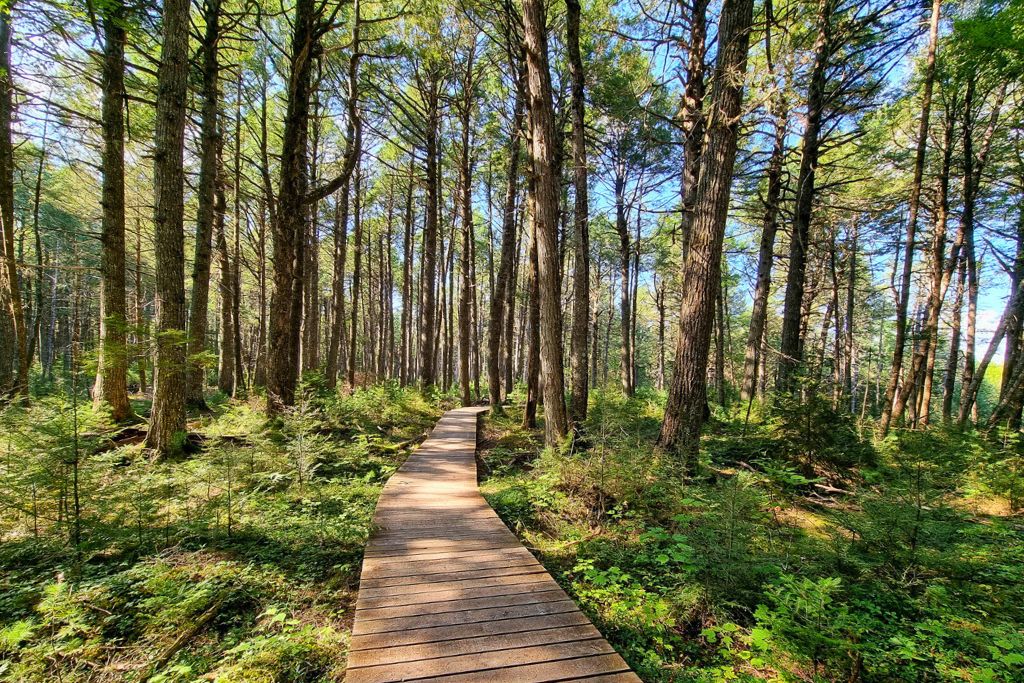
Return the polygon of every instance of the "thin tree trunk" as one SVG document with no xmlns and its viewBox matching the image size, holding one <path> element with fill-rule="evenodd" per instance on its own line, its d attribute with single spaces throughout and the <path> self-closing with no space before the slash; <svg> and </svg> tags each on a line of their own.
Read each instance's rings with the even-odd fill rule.
<svg viewBox="0 0 1024 683">
<path fill-rule="evenodd" d="M 777 387 L 782 391 L 794 391 L 795 377 L 803 363 L 801 330 L 806 321 L 804 306 L 807 258 L 815 192 L 815 177 L 819 153 L 820 137 L 826 94 L 826 78 L 831 50 L 833 0 L 819 0 L 816 22 L 817 35 L 806 103 L 806 122 L 802 140 L 801 159 L 796 192 L 794 219 L 790 244 L 789 269 L 787 274 L 781 335 L 779 369 Z"/>
<path fill-rule="evenodd" d="M 941 0 L 933 0 L 929 30 L 929 40 L 925 65 L 921 111 L 913 177 L 909 202 L 909 211 L 900 288 L 896 309 L 896 323 L 894 347 L 889 379 L 878 427 L 879 432 L 884 436 L 888 433 L 891 421 L 903 364 L 908 311 L 919 209 L 921 195 L 935 74 L 935 67 L 938 39 L 938 28 L 942 4 Z"/>
<path fill-rule="evenodd" d="M 11 135 L 13 112 L 13 85 L 11 56 L 12 34 L 11 17 L 14 5 L 13 0 L 6 7 L 0 8 L 0 246 L 3 258 L 3 272 L 0 278 L 0 305 L 9 311 L 10 322 L 0 321 L 0 391 L 20 395 L 27 399 L 29 390 L 28 377 L 29 370 L 27 336 L 14 237 L 15 226 L 14 209 L 14 152 Z M 10 369 L 13 365 L 15 369 L 12 383 Z"/>
<path fill-rule="evenodd" d="M 567 0 L 566 38 L 570 69 L 572 102 L 571 106 L 574 185 L 574 223 L 573 239 L 574 255 L 572 323 L 570 343 L 570 386 L 569 419 L 578 426 L 586 419 L 589 393 L 588 360 L 588 326 L 590 322 L 590 279 L 588 175 L 585 122 L 585 74 L 580 48 L 580 20 L 581 8 L 579 0 Z"/>
<path fill-rule="evenodd" d="M 211 270 L 211 254 L 215 223 L 219 221 L 216 195 L 220 172 L 218 168 L 218 150 L 221 145 L 219 121 L 219 64 L 218 55 L 220 32 L 220 0 L 204 0 L 203 9 L 205 26 L 202 43 L 202 105 L 200 171 L 198 194 L 198 204 L 189 319 L 187 389 L 186 403 L 193 408 L 206 409 L 205 394 L 207 369 L 204 360 L 208 325 L 208 306 Z"/>
<path fill-rule="evenodd" d="M 350 333 L 347 360 L 347 382 L 349 391 L 353 391 L 356 386 L 356 376 L 358 329 L 358 317 L 360 301 L 360 285 L 362 250 L 362 177 L 361 160 L 357 159 L 354 175 L 353 210 L 353 268 L 351 290 L 351 308 L 349 329 Z"/>
<path fill-rule="evenodd" d="M 786 149 L 786 126 L 787 116 L 783 98 L 779 96 L 772 99 L 775 131 L 772 153 L 768 163 L 766 175 L 767 185 L 763 208 L 762 231 L 760 240 L 756 280 L 744 359 L 744 373 L 740 396 L 743 401 L 752 401 L 758 381 L 758 371 L 767 317 L 775 241 L 779 225 L 778 217 L 783 184 L 783 165 Z"/>
</svg>

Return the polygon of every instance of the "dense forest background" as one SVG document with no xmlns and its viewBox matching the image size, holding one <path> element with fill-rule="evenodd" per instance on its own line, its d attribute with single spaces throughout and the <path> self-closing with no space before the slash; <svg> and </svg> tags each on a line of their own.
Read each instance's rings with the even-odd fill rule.
<svg viewBox="0 0 1024 683">
<path fill-rule="evenodd" d="M 0 3 L 0 553 L 0 676 L 12 680 L 314 680 L 340 678 L 360 555 L 379 487 L 445 406 L 490 402 L 481 463 L 488 497 L 646 680 L 1022 680 L 1024 447 L 1020 434 L 1024 389 L 1024 5 L 1018 0 L 915 3 L 896 0 L 460 1 L 321 0 L 7 1 Z"/>
</svg>

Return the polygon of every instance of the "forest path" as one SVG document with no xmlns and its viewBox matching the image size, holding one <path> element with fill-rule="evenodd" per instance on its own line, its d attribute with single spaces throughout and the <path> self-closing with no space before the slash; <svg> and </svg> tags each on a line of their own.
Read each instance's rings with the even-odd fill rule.
<svg viewBox="0 0 1024 683">
<path fill-rule="evenodd" d="M 346 683 L 381 683 L 399 681 L 486 681 L 490 683 L 537 683 L 559 681 L 636 682 L 640 680 L 546 571 L 507 528 L 478 492 L 475 456 L 478 414 L 486 408 L 462 408 L 445 413 L 427 440 L 388 481 L 379 500 L 374 519 L 375 530 L 366 549 L 348 659 Z"/>
</svg>

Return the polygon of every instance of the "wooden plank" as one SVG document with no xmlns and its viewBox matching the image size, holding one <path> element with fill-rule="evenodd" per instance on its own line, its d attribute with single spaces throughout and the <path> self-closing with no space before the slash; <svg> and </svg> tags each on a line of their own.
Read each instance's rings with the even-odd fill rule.
<svg viewBox="0 0 1024 683">
<path fill-rule="evenodd" d="M 610 654 L 614 651 L 601 637 L 528 647 L 510 648 L 493 651 L 427 659 L 400 664 L 357 669 L 346 678 L 347 683 L 387 683 L 420 679 L 427 677 L 448 676 L 491 669 L 558 661 L 589 656 Z"/>
<path fill-rule="evenodd" d="M 427 659 L 449 657 L 545 644 L 550 645 L 581 640 L 600 638 L 600 633 L 590 623 L 582 625 L 506 634 L 499 638 L 485 636 L 445 641 L 427 644 L 354 651 L 350 653 L 348 660 L 349 671 L 362 667 L 404 663 Z"/>
<path fill-rule="evenodd" d="M 547 615 L 459 625 L 455 626 L 397 632 L 391 632 L 353 636 L 350 642 L 350 650 L 371 649 L 428 643 L 433 643 L 479 636 L 500 636 L 505 634 L 541 630 L 546 630 L 560 627 L 585 625 L 591 622 L 580 612 L 576 610 L 552 615 Z"/>
<path fill-rule="evenodd" d="M 458 409 L 444 414 L 431 435 L 385 485 L 374 516 L 374 527 L 365 554 L 351 640 L 347 683 L 385 683 L 401 681 L 479 681 L 489 683 L 535 683 L 576 680 L 615 683 L 640 681 L 579 609 L 480 496 L 477 486 L 475 457 L 477 409 Z"/>
<path fill-rule="evenodd" d="M 391 596 L 383 598 L 360 598 L 357 602 L 356 610 L 372 610 L 390 607 L 421 606 L 425 609 L 443 608 L 445 603 L 468 603 L 475 600 L 513 595 L 525 595 L 562 589 L 542 573 L 525 577 L 532 580 L 516 584 L 454 590 L 441 590 L 433 593 L 419 594 L 412 596 Z"/>
<path fill-rule="evenodd" d="M 628 667 L 617 653 L 588 656 L 572 659 L 477 671 L 449 676 L 428 677 L 416 679 L 424 683 L 443 680 L 447 683 L 545 683 L 553 681 L 562 681 L 567 678 L 584 677 L 589 681 L 596 675 L 628 672 Z"/>
<path fill-rule="evenodd" d="M 563 598 L 557 601 L 483 609 L 470 609 L 454 612 L 421 614 L 409 617 L 366 619 L 361 618 L 353 627 L 352 635 L 359 635 L 433 628 L 525 617 L 558 614 L 573 611 L 575 605 L 571 600 Z"/>
</svg>

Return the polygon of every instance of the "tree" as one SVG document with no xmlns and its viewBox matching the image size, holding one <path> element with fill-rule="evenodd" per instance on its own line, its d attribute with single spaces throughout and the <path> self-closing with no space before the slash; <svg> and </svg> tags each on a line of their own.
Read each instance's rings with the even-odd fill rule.
<svg viewBox="0 0 1024 683">
<path fill-rule="evenodd" d="M 189 0 L 167 0 L 163 5 L 162 48 L 157 78 L 156 124 L 154 150 L 154 244 L 156 255 L 156 365 L 154 369 L 154 397 L 147 446 L 163 455 L 181 447 L 185 423 L 186 374 L 184 264 L 183 192 L 184 186 L 183 159 L 188 67 Z"/>
<path fill-rule="evenodd" d="M 206 347 L 212 244 L 216 224 L 223 222 L 224 206 L 218 202 L 217 189 L 222 171 L 219 167 L 219 150 L 221 146 L 219 77 L 220 71 L 218 52 L 219 48 L 221 0 L 204 0 L 203 10 L 205 27 L 201 43 L 202 63 L 202 104 L 200 164 L 195 250 L 193 264 L 188 343 L 189 365 L 187 383 L 187 401 L 192 408 L 205 408 L 206 367 L 203 357 Z"/>
<path fill-rule="evenodd" d="M 730 199 L 731 179 L 734 167 L 753 8 L 752 0 L 726 0 L 723 6 L 719 29 L 719 48 L 708 116 L 706 144 L 697 191 L 697 202 L 692 235 L 681 275 L 684 285 L 681 300 L 678 340 L 675 353 L 675 370 L 669 392 L 664 419 L 658 439 L 659 447 L 679 452 L 686 469 L 695 465 L 706 405 L 706 371 L 711 331 L 715 313 L 715 300 L 720 286 L 722 246 Z"/>
<path fill-rule="evenodd" d="M 535 186 L 534 219 L 537 247 L 540 317 L 540 358 L 545 410 L 545 440 L 548 445 L 555 445 L 567 434 L 568 426 L 565 404 L 558 240 L 558 179 L 555 174 L 555 131 L 551 79 L 548 62 L 546 19 L 542 0 L 523 0 L 524 47 L 527 67 L 527 105 L 529 113 L 530 154 Z"/>
<path fill-rule="evenodd" d="M 575 255 L 573 282 L 572 326 L 570 339 L 571 395 L 569 406 L 569 418 L 577 425 L 586 419 L 588 403 L 589 381 L 588 339 L 590 319 L 590 258 L 588 184 L 585 112 L 585 74 L 580 48 L 580 4 L 578 0 L 567 0 L 566 39 L 570 61 L 572 105 L 572 153 L 574 177 L 574 222 L 573 243 Z"/>
<path fill-rule="evenodd" d="M 124 80 L 127 11 L 122 2 L 112 2 L 103 6 L 101 21 L 103 34 L 102 80 L 103 180 L 101 237 L 102 253 L 100 305 L 100 342 L 93 402 L 106 404 L 114 421 L 123 421 L 134 415 L 127 394 L 127 373 L 128 359 L 127 336 L 128 327 L 126 293 L 124 122 L 125 87 Z"/>
</svg>

